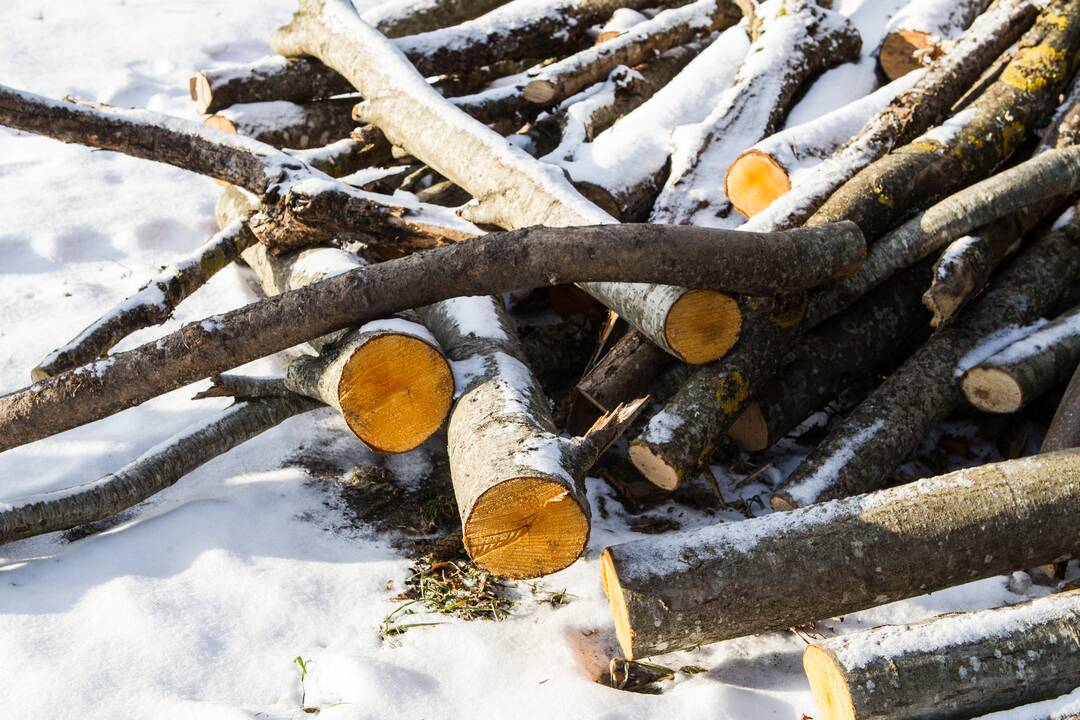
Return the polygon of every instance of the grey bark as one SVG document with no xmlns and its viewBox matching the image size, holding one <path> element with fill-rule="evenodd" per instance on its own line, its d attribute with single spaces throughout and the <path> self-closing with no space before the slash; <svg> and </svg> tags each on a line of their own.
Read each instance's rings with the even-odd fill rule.
<svg viewBox="0 0 1080 720">
<path fill-rule="evenodd" d="M 279 148 L 305 149 L 324 145 L 348 137 L 356 125 L 350 114 L 357 98 L 336 98 L 300 104 L 280 101 L 238 104 L 222 110 L 206 119 L 204 123 L 225 131 L 247 136 Z"/>
<path fill-rule="evenodd" d="M 786 628 L 845 614 L 1072 555 L 1080 538 L 1080 527 L 1074 521 L 1080 506 L 1080 452 L 1066 451 L 968 469 L 865 495 L 738 522 L 728 522 L 609 547 L 603 552 L 604 585 L 615 616 L 621 646 L 627 658 L 645 657 L 736 637 Z"/>
<path fill-rule="evenodd" d="M 1051 452 L 1080 446 L 1080 367 L 1074 373 L 1054 415 L 1043 441 L 1040 452 Z"/>
</svg>

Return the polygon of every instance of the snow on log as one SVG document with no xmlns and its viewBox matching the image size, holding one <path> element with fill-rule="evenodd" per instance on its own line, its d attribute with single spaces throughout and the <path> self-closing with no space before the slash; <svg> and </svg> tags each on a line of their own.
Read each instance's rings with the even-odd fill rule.
<svg viewBox="0 0 1080 720">
<path fill-rule="evenodd" d="M 285 101 L 270 101 L 232 105 L 207 118 L 204 123 L 226 132 L 248 136 L 279 148 L 305 149 L 323 145 L 348 137 L 355 126 L 350 113 L 356 98 L 337 98 L 301 104 Z"/>
<path fill-rule="evenodd" d="M 591 47 L 543 68 L 524 88 L 524 98 L 530 103 L 548 106 L 555 104 L 602 80 L 619 65 L 636 66 L 669 49 L 689 42 L 700 36 L 713 31 L 726 29 L 738 22 L 743 15 L 743 11 L 734 0 L 696 0 L 686 5 L 662 11 L 649 20 L 638 24 L 614 38 Z M 752 8 L 747 4 L 745 9 L 752 13 Z"/>
<path fill-rule="evenodd" d="M 884 283 L 847 311 L 822 324 L 804 336 L 793 350 L 793 360 L 780 369 L 773 380 L 764 386 L 728 430 L 729 437 L 745 450 L 758 451 L 766 449 L 836 397 L 843 388 L 870 381 L 883 368 L 896 366 L 928 336 L 927 311 L 919 305 L 919 297 L 929 277 L 930 264 L 925 261 Z"/>
<path fill-rule="evenodd" d="M 741 636 L 778 630 L 845 614 L 1070 556 L 1080 540 L 1080 528 L 1074 520 L 1080 509 L 1080 451 L 1067 451 L 976 467 L 856 497 L 832 501 L 792 511 L 657 536 L 608 547 L 601 556 L 603 581 L 620 645 L 627 658 L 641 658 Z"/>
<path fill-rule="evenodd" d="M 131 507 L 174 484 L 181 478 L 207 462 L 295 415 L 321 407 L 319 403 L 301 396 L 290 394 L 280 397 L 239 401 L 211 418 L 158 444 L 124 467 L 93 482 L 58 491 L 31 496 L 0 504 L 0 544 L 51 532 L 64 530 L 107 518 Z"/>
<path fill-rule="evenodd" d="M 1048 700 L 1037 702 L 1007 710 L 1000 711 L 980 716 L 973 720 L 1080 720 L 1080 687 L 1067 694 Z"/>
<path fill-rule="evenodd" d="M 806 83 L 821 72 L 843 62 L 857 59 L 861 45 L 859 33 L 847 18 L 810 2 L 785 2 L 781 0 L 769 0 L 758 7 L 755 19 L 761 27 L 732 85 L 700 124 L 678 129 L 672 139 L 671 172 L 653 208 L 651 221 L 676 224 L 733 225 L 734 220 L 724 223 L 731 209 L 721 183 L 730 165 L 743 150 L 778 130 L 792 102 Z"/>
<path fill-rule="evenodd" d="M 970 369 L 964 374 L 961 386 L 966 399 L 976 408 L 985 412 L 1002 413 L 1017 412 L 1048 390 L 1069 379 L 1080 362 L 1080 308 L 1074 308 Z"/>
<path fill-rule="evenodd" d="M 697 369 L 664 408 L 630 444 L 630 458 L 644 475 L 661 487 L 670 489 L 692 476 L 749 401 L 775 373 L 781 360 L 801 333 L 843 310 L 892 275 L 932 254 L 951 239 L 1043 199 L 1064 192 L 1080 183 L 1080 148 L 1055 149 L 962 190 L 916 216 L 869 247 L 866 259 L 853 275 L 807 294 L 784 299 L 744 298 L 739 301 L 746 328 L 739 344 L 723 360 Z"/>
<path fill-rule="evenodd" d="M 311 340 L 309 346 L 316 355 L 303 356 L 290 362 L 285 380 L 290 390 L 317 399 L 339 411 L 350 429 L 368 448 L 387 453 L 407 452 L 419 446 L 442 426 L 454 398 L 454 379 L 449 363 L 429 331 L 407 314 L 373 321 Z M 334 247 L 311 247 L 281 257 L 272 255 L 264 245 L 254 244 L 243 251 L 243 258 L 256 274 L 267 298 L 298 289 L 323 279 L 365 267 L 369 264 L 357 255 Z M 226 188 L 217 205 L 218 224 L 233 222 L 236 217 L 250 213 L 258 201 L 235 188 Z"/>
<path fill-rule="evenodd" d="M 1075 689 L 1080 670 L 1080 590 L 1072 590 L 1009 606 L 977 611 L 949 613 L 914 624 L 877 627 L 815 642 L 804 651 L 803 664 L 822 720 L 911 720 L 961 718 L 1054 697 Z"/>
<path fill-rule="evenodd" d="M 754 230 L 771 230 L 802 225 L 841 186 L 861 170 L 894 149 L 908 142 L 938 122 L 981 76 L 1030 26 L 1038 12 L 1034 4 L 1023 0 L 996 0 L 955 43 L 946 54 L 936 59 L 912 88 L 898 97 L 870 121 L 839 151 L 801 176 L 799 184 L 749 220 L 744 227 Z"/>
<path fill-rule="evenodd" d="M 354 139 L 350 136 L 320 147 L 314 147 L 302 150 L 288 149 L 288 153 L 302 162 L 335 178 L 339 178 L 382 163 L 372 162 L 365 156 L 366 145 L 361 141 Z"/>
<path fill-rule="evenodd" d="M 1012 343 L 1018 335 L 1031 332 L 1026 328 L 1059 301 L 1080 271 L 1080 220 L 1073 216 L 1067 223 L 1034 242 L 1019 255 L 969 307 L 937 333 L 855 409 L 781 485 L 771 499 L 774 508 L 784 510 L 876 489 L 887 483 L 894 470 L 936 424 L 946 417 L 962 398 L 959 379 L 969 369 Z"/>
<path fill-rule="evenodd" d="M 629 30 L 636 25 L 649 20 L 647 16 L 640 12 L 629 8 L 620 8 L 614 11 L 610 19 L 601 27 L 596 39 L 597 44 L 602 43 L 615 38 Z"/>
<path fill-rule="evenodd" d="M 242 251 L 257 241 L 244 224 L 244 218 L 239 218 L 234 222 L 229 223 L 199 248 L 146 283 L 136 292 L 108 311 L 69 342 L 50 353 L 31 372 L 32 380 L 37 381 L 88 363 L 105 356 L 112 347 L 137 330 L 161 324 L 170 318 L 177 305 L 207 282 L 213 275 L 239 257 Z"/>
<path fill-rule="evenodd" d="M 871 239 L 878 237 L 910 211 L 985 177 L 1008 158 L 1032 131 L 1049 120 L 1071 78 L 1080 44 L 1080 0 L 1053 0 L 1022 40 L 1020 49 L 999 77 L 965 108 L 924 134 L 872 163 L 835 191 L 807 224 L 845 219 L 855 221 Z"/>
<path fill-rule="evenodd" d="M 914 70 L 926 65 L 941 52 L 941 44 L 958 36 L 986 8 L 987 0 L 913 0 L 889 20 L 887 30 L 878 52 L 878 60 L 882 71 L 889 80 L 894 80 Z"/>
<path fill-rule="evenodd" d="M 725 193 L 735 209 L 744 216 L 751 217 L 767 207 L 776 199 L 790 190 L 800 170 L 821 162 L 844 145 L 901 93 L 910 89 L 922 76 L 922 72 L 911 72 L 870 94 L 812 120 L 770 135 L 743 152 L 732 162 L 725 176 Z"/>
</svg>

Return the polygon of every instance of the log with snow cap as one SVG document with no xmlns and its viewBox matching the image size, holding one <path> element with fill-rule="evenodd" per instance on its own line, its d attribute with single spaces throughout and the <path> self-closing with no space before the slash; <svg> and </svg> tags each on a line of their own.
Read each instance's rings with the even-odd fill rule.
<svg viewBox="0 0 1080 720">
<path fill-rule="evenodd" d="M 1075 308 L 1047 323 L 1041 323 L 1029 334 L 966 372 L 962 380 L 962 387 L 965 397 L 974 407 L 985 412 L 1004 413 L 1016 412 L 1053 387 L 1069 379 L 1080 362 L 1080 308 Z"/>
<path fill-rule="evenodd" d="M 349 137 L 356 124 L 351 117 L 351 110 L 356 98 L 336 98 L 301 104 L 285 101 L 270 101 L 232 105 L 207 118 L 205 124 L 232 133 L 248 136 L 265 143 L 283 148 L 306 149 L 320 146 Z"/>
<path fill-rule="evenodd" d="M 679 129 L 672 137 L 673 148 L 670 174 L 654 206 L 651 218 L 653 222 L 734 226 L 734 219 L 727 220 L 731 207 L 724 192 L 722 181 L 730 166 L 742 151 L 777 130 L 800 89 L 817 74 L 842 62 L 857 59 L 861 45 L 859 33 L 847 18 L 810 2 L 785 2 L 770 0 L 758 8 L 755 19 L 760 27 L 744 63 L 738 70 L 732 84 L 701 124 Z"/>
<path fill-rule="evenodd" d="M 913 0 L 889 20 L 886 33 L 878 52 L 878 61 L 887 79 L 894 80 L 929 63 L 935 56 L 941 53 L 941 45 L 960 34 L 988 4 L 988 0 Z"/>
<path fill-rule="evenodd" d="M 1073 590 L 995 609 L 944 614 L 915 624 L 877 627 L 815 642 L 804 651 L 803 664 L 822 720 L 940 720 L 970 718 L 974 715 L 1057 697 L 1074 689 L 1080 674 L 1080 590 Z"/>
<path fill-rule="evenodd" d="M 343 330 L 308 341 L 314 355 L 304 355 L 290 362 L 285 383 L 292 391 L 320 400 L 339 411 L 352 432 L 371 449 L 391 453 L 407 452 L 419 446 L 441 427 L 449 412 L 454 393 L 454 380 L 450 365 L 434 337 L 408 312 L 397 317 L 371 321 L 351 330 Z M 241 255 L 256 274 L 266 295 L 271 297 L 369 264 L 357 255 L 332 247 L 312 247 L 282 256 L 274 256 L 262 244 L 252 244 Z M 234 186 L 226 189 L 217 205 L 217 221 L 224 226 L 251 213 L 257 206 L 257 199 Z"/>
<path fill-rule="evenodd" d="M 982 715 L 972 720 L 1080 720 L 1080 687 L 1068 693 L 1052 699 L 1040 701 L 1010 709 Z"/>
<path fill-rule="evenodd" d="M 647 538 L 607 548 L 600 557 L 604 586 L 614 618 L 617 637 L 627 658 L 641 658 L 741 636 L 777 630 L 853 612 L 1072 555 L 1080 539 L 1080 526 L 1074 520 L 1080 509 L 1080 451 L 1066 451 L 968 469 L 861 496 L 823 503 L 793 511 Z"/>
<path fill-rule="evenodd" d="M 578 558 L 586 546 L 590 528 L 590 510 L 584 487 L 584 473 L 633 418 L 644 401 L 620 407 L 600 420 L 582 439 L 559 436 L 548 400 L 528 365 L 500 299 L 483 296 L 455 298 L 422 308 L 418 312 L 454 362 L 461 392 L 450 417 L 447 437 L 452 481 L 462 522 L 464 547 L 477 564 L 499 576 L 520 579 L 538 577 L 563 569 Z"/>
</svg>

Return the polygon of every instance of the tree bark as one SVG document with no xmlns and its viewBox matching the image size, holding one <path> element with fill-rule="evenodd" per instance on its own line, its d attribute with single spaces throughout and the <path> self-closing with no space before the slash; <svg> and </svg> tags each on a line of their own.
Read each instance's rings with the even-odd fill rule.
<svg viewBox="0 0 1080 720">
<path fill-rule="evenodd" d="M 1051 452 L 1080 446 L 1080 367 L 1074 373 L 1054 415 L 1043 441 L 1040 452 Z"/>
<path fill-rule="evenodd" d="M 925 261 L 885 282 L 848 311 L 824 323 L 806 335 L 791 352 L 794 359 L 781 368 L 774 379 L 763 387 L 730 427 L 728 434 L 742 449 L 760 451 L 768 448 L 833 399 L 845 388 L 870 382 L 880 370 L 898 366 L 928 336 L 927 311 L 919 305 L 919 297 L 929 277 L 930 265 Z"/>
<path fill-rule="evenodd" d="M 908 74 L 864 97 L 808 122 L 773 133 L 740 154 L 731 164 L 725 176 L 725 192 L 736 211 L 749 218 L 768 207 L 772 202 L 791 189 L 798 172 L 829 157 L 853 137 L 900 94 L 909 90 L 923 75 L 922 71 Z"/>
<path fill-rule="evenodd" d="M 598 444 L 599 438 L 571 439 L 560 437 L 551 414 L 549 402 L 526 363 L 524 355 L 500 300 L 492 297 L 460 297 L 420 309 L 421 316 L 455 362 L 462 392 L 449 421 L 448 444 L 451 473 L 462 524 L 464 546 L 475 563 L 496 575 L 518 579 L 539 577 L 565 568 L 582 554 L 589 536 L 590 510 L 584 487 L 584 474 L 606 447 L 632 419 L 638 408 L 621 408 L 602 425 L 605 442 Z"/>
<path fill-rule="evenodd" d="M 318 402 L 296 395 L 238 402 L 197 427 L 183 432 L 152 448 L 128 465 L 93 482 L 67 489 L 19 499 L 0 509 L 0 544 L 74 527 L 106 518 L 133 506 L 172 485 L 182 477 L 209 461 L 291 417 L 321 407 Z"/>
<path fill-rule="evenodd" d="M 996 0 L 989 10 L 981 15 L 947 53 L 934 61 L 914 87 L 902 94 L 863 127 L 861 131 L 836 153 L 807 173 L 798 186 L 774 202 L 747 222 L 746 229 L 771 230 L 801 225 L 810 218 L 835 191 L 864 168 L 893 150 L 905 144 L 946 116 L 952 106 L 994 61 L 1014 43 L 1033 22 L 1037 14 L 1035 6 L 1023 0 Z"/>
<path fill-rule="evenodd" d="M 894 80 L 913 70 L 923 67 L 940 54 L 940 42 L 954 38 L 970 25 L 988 4 L 986 0 L 913 0 L 889 20 L 885 36 L 878 51 L 878 60 L 882 71 L 889 80 Z"/>
<path fill-rule="evenodd" d="M 873 628 L 813 643 L 805 650 L 803 664 L 823 720 L 889 720 L 962 718 L 1058 696 L 1075 688 L 1080 669 L 1080 591 L 1074 590 L 996 609 L 944 614 L 916 624 Z"/>
<path fill-rule="evenodd" d="M 869 165 L 835 192 L 810 219 L 807 224 L 845 219 L 855 221 L 870 238 L 878 237 L 912 209 L 922 206 L 984 177 L 1009 158 L 1025 137 L 1051 114 L 1071 78 L 1080 41 L 1080 3 L 1076 0 L 1053 0 L 1021 42 L 1022 49 L 1003 71 L 1000 77 L 966 108 L 929 132 Z"/>
<path fill-rule="evenodd" d="M 745 12 L 753 13 L 752 6 L 744 2 L 743 9 L 733 0 L 698 0 L 682 7 L 662 11 L 651 19 L 636 25 L 616 37 L 582 51 L 542 69 L 524 88 L 524 97 L 530 103 L 547 106 L 556 104 L 595 83 L 602 81 L 619 65 L 634 66 L 645 62 L 673 47 L 687 43 L 704 34 L 726 28 L 738 22 Z"/>
<path fill-rule="evenodd" d="M 248 136 L 279 148 L 305 149 L 325 145 L 333 141 L 349 137 L 356 125 L 350 114 L 356 98 L 341 98 L 299 104 L 286 101 L 273 101 L 232 105 L 207 118 L 204 123 L 226 132 Z"/>
<path fill-rule="evenodd" d="M 1042 238 L 1023 251 L 971 306 L 934 336 L 853 411 L 778 488 L 772 499 L 773 508 L 783 510 L 876 489 L 888 483 L 893 471 L 935 425 L 957 405 L 962 396 L 958 379 L 965 371 L 1009 343 L 1009 331 L 1026 326 L 1048 311 L 1064 294 L 1080 269 L 1080 220 L 1075 217 L 1066 224 Z"/>
<path fill-rule="evenodd" d="M 615 282 L 674 282 L 693 287 L 711 287 L 718 273 L 731 273 L 730 266 L 718 251 L 727 244 L 714 230 L 710 236 L 687 232 L 660 242 L 614 226 L 588 229 L 533 228 L 494 234 L 381 263 L 340 275 L 186 326 L 151 343 L 53 377 L 0 397 L 0 452 L 115 413 L 175 388 L 331 332 L 451 297 L 500 293 L 511 289 L 546 286 L 598 279 Z"/>
<path fill-rule="evenodd" d="M 1068 380 L 1080 362 L 1080 308 L 1074 308 L 967 371 L 963 377 L 961 385 L 965 398 L 975 407 L 983 412 L 1004 413 L 1017 412 L 1038 397 L 1055 386 Z"/>
<path fill-rule="evenodd" d="M 239 257 L 242 251 L 256 241 L 241 218 L 227 225 L 197 250 L 146 283 L 136 292 L 108 311 L 69 342 L 49 354 L 31 372 L 31 380 L 38 381 L 85 364 L 105 356 L 112 347 L 137 330 L 161 324 L 170 318 L 177 305 L 208 281 L 213 275 Z"/>
<path fill-rule="evenodd" d="M 770 0 L 758 8 L 760 30 L 731 87 L 700 126 L 676 132 L 673 138 L 671 173 L 653 208 L 652 222 L 716 225 L 729 216 L 731 206 L 722 188 L 717 185 L 736 158 L 746 147 L 777 131 L 799 90 L 817 74 L 842 62 L 857 59 L 861 46 L 860 34 L 849 20 L 812 2 L 786 2 Z"/>
<path fill-rule="evenodd" d="M 369 448 L 384 453 L 409 452 L 422 444 L 444 424 L 454 396 L 454 380 L 450 366 L 436 340 L 412 315 L 404 313 L 394 317 L 369 321 L 357 327 L 312 339 L 308 344 L 313 355 L 305 355 L 289 363 L 285 385 L 294 392 L 317 399 L 339 411 L 351 431 Z M 277 258 L 263 246 L 255 243 L 243 251 L 243 258 L 256 274 L 268 298 L 368 266 L 367 262 L 353 253 L 331 247 L 312 247 Z M 228 188 L 217 204 L 218 225 L 228 224 L 250 213 L 258 201 L 235 188 Z"/>
<path fill-rule="evenodd" d="M 629 329 L 576 385 L 576 390 L 601 411 L 608 412 L 622 403 L 646 395 L 648 385 L 665 368 L 672 362 L 672 357 L 652 343 L 640 333 Z"/>
<path fill-rule="evenodd" d="M 844 614 L 1072 555 L 1080 536 L 1075 517 L 1080 508 L 1080 452 L 1068 451 L 976 467 L 865 495 L 738 522 L 728 522 L 609 547 L 601 555 L 604 588 L 613 612 L 618 639 L 627 658 L 638 658 L 757 633 L 778 630 Z"/>
</svg>

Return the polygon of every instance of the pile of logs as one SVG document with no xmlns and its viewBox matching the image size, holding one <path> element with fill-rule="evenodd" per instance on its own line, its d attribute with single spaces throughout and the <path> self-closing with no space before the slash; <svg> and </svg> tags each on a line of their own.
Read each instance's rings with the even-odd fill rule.
<svg viewBox="0 0 1080 720">
<path fill-rule="evenodd" d="M 0 507 L 0 542 L 11 541 L 107 518 L 176 482 L 188 471 L 293 415 L 329 405 L 363 444 L 380 453 L 405 453 L 432 439 L 446 443 L 465 549 L 476 563 L 502 577 L 533 578 L 565 568 L 586 552 L 591 526 L 584 477 L 604 454 L 621 457 L 659 491 L 674 491 L 732 452 L 767 452 L 845 397 L 850 408 L 771 494 L 772 514 L 655 536 L 603 549 L 599 563 L 619 642 L 628 660 L 821 620 L 975 580 L 1069 559 L 1080 534 L 1080 309 L 1072 292 L 1080 271 L 1080 99 L 1080 0 L 914 0 L 888 3 L 892 16 L 873 38 L 824 2 L 809 0 L 556 0 L 392 0 L 360 15 L 347 0 L 300 0 L 297 12 L 270 40 L 277 56 L 198 72 L 189 89 L 203 123 L 0 87 L 0 125 L 172 165 L 221 181 L 217 234 L 39 363 L 31 386 L 0 397 L 0 451 L 45 438 L 210 377 L 202 396 L 232 396 L 233 406 L 101 480 Z M 847 634 L 808 646 L 804 662 L 821 718 L 964 717 L 1068 694 L 1080 681 L 1080 598 L 1068 591 L 1011 607 Z M 985 413 L 1017 413 L 1066 386 L 1039 454 L 904 483 L 897 470 L 944 418 L 965 404 Z M 528 358 L 504 293 L 548 287 L 547 302 L 607 311 L 592 354 L 569 397 L 550 398 Z M 251 268 L 267 298 L 195 323 L 130 351 L 110 352 L 125 336 L 162 322 L 212 275 L 235 262 Z M 868 91 L 805 123 L 784 123 L 806 89 L 833 82 L 840 69 L 859 74 Z M 257 378 L 225 373 L 245 362 L 291 348 L 283 377 Z M 1067 697 L 1032 712 L 1046 718 L 1077 700 Z"/>
</svg>

